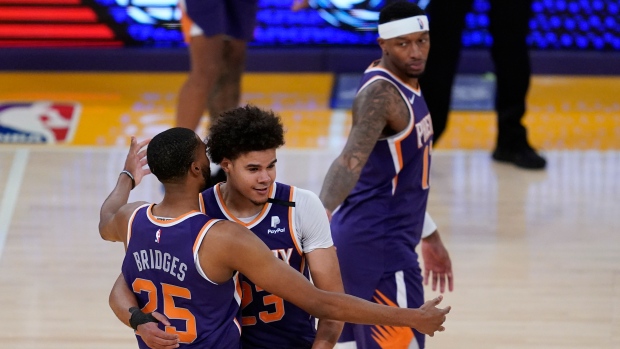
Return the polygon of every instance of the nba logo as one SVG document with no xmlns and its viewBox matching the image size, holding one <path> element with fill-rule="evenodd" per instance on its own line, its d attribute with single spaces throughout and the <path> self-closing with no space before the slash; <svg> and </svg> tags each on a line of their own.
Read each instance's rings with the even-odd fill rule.
<svg viewBox="0 0 620 349">
<path fill-rule="evenodd" d="M 155 242 L 159 243 L 160 242 L 161 230 L 160 228 L 158 231 L 157 229 L 156 235 Z"/>
<path fill-rule="evenodd" d="M 271 219 L 271 227 L 273 228 L 277 227 L 277 226 L 280 222 L 280 220 L 278 216 L 272 216 Z"/>
<path fill-rule="evenodd" d="M 419 18 L 417 18 L 417 22 L 418 20 L 420 30 L 424 30 L 424 22 Z"/>
<path fill-rule="evenodd" d="M 81 110 L 81 106 L 75 103 L 33 102 L 26 102 L 24 103 L 0 103 L 0 143 L 45 143 L 50 144 L 63 143 L 67 143 L 71 141 L 73 137 Z"/>
</svg>

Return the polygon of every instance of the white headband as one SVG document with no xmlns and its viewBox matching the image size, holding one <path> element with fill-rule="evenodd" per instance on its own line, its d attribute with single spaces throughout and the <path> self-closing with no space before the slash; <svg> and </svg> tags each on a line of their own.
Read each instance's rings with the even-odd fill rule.
<svg viewBox="0 0 620 349">
<path fill-rule="evenodd" d="M 411 17 L 397 20 L 377 25 L 380 38 L 385 39 L 389 39 L 408 34 L 429 30 L 429 24 L 427 16 L 423 15 L 420 15 Z"/>
</svg>

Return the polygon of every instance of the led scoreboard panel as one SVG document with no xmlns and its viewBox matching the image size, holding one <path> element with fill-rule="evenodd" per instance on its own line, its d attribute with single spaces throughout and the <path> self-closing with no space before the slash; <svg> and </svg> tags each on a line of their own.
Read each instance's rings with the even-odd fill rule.
<svg viewBox="0 0 620 349">
<path fill-rule="evenodd" d="M 0 46 L 111 46 L 176 47 L 185 45 L 179 27 L 180 11 L 177 6 L 177 0 L 0 0 Z M 255 39 L 250 45 L 261 47 L 284 46 L 358 46 L 375 44 L 378 13 L 387 0 L 311 0 L 312 9 L 296 12 L 289 11 L 292 0 L 260 0 Z M 553 49 L 614 51 L 620 50 L 620 0 L 534 0 L 529 43 L 533 49 Z M 475 0 L 472 11 L 468 14 L 463 39 L 464 47 L 481 48 L 490 46 L 492 39 L 487 29 L 489 4 L 488 0 Z M 420 0 L 419 4 L 423 8 L 430 0 Z"/>
</svg>

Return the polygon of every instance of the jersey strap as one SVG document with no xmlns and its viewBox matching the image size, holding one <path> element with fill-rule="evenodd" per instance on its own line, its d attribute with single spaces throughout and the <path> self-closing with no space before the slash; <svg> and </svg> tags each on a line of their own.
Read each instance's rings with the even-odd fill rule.
<svg viewBox="0 0 620 349">
<path fill-rule="evenodd" d="M 284 206 L 291 207 L 295 207 L 295 202 L 284 200 L 279 199 L 275 198 L 268 198 L 267 202 Z"/>
</svg>

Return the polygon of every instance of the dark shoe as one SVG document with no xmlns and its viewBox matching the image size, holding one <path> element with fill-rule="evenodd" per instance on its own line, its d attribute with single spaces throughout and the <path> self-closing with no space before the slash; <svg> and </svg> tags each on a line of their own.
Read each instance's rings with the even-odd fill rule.
<svg viewBox="0 0 620 349">
<path fill-rule="evenodd" d="M 500 162 L 508 162 L 512 163 L 518 167 L 526 169 L 544 169 L 546 165 L 546 161 L 544 158 L 537 154 L 535 150 L 529 147 L 518 150 L 509 150 L 497 148 L 493 153 L 492 156 L 493 159 Z"/>
<path fill-rule="evenodd" d="M 220 168 L 218 168 L 218 169 L 215 173 L 211 175 L 209 188 L 217 184 L 218 183 L 226 181 L 226 175 L 224 171 Z"/>
</svg>

